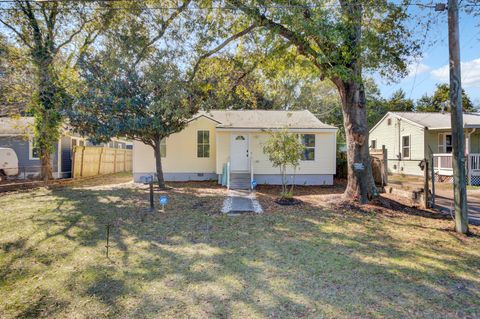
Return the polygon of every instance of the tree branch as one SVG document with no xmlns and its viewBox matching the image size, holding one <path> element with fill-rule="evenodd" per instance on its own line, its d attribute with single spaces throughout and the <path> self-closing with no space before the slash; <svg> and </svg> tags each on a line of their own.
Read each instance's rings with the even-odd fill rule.
<svg viewBox="0 0 480 319">
<path fill-rule="evenodd" d="M 232 92 L 236 90 L 236 89 L 240 83 L 245 77 L 251 73 L 256 69 L 258 65 L 258 61 L 255 61 L 253 65 L 242 73 L 235 81 L 231 89 Z"/>
<path fill-rule="evenodd" d="M 189 78 L 188 82 L 192 82 L 195 77 L 199 67 L 202 61 L 203 60 L 218 52 L 226 46 L 231 42 L 249 33 L 255 28 L 258 26 L 256 24 L 252 24 L 252 25 L 228 38 L 219 45 L 211 50 L 200 56 L 193 68 L 192 73 Z"/>
<path fill-rule="evenodd" d="M 182 5 L 175 10 L 162 25 L 156 36 L 147 43 L 138 54 L 137 58 L 133 64 L 133 66 L 135 66 L 142 60 L 147 49 L 157 42 L 158 40 L 162 38 L 170 24 L 185 10 L 186 10 L 188 6 L 191 2 L 193 0 L 185 0 Z"/>
<path fill-rule="evenodd" d="M 23 43 L 31 49 L 33 49 L 33 47 L 31 45 L 23 35 L 17 30 L 12 26 L 0 18 L 0 23 L 1 23 L 9 29 L 13 31 L 20 39 Z"/>
<path fill-rule="evenodd" d="M 34 40 L 38 50 L 39 49 L 44 46 L 43 45 L 41 31 L 35 16 L 33 12 L 33 10 L 30 4 L 27 0 L 26 5 L 28 7 L 24 7 L 20 1 L 17 1 L 17 2 L 21 9 L 27 17 L 30 23 L 30 28 L 31 26 L 34 36 Z"/>
<path fill-rule="evenodd" d="M 332 65 L 328 63 L 324 63 L 318 60 L 319 52 L 312 48 L 308 41 L 283 25 L 268 18 L 257 9 L 249 7 L 238 0 L 227 0 L 227 2 L 236 7 L 253 19 L 261 26 L 263 26 L 272 31 L 278 34 L 293 43 L 301 54 L 310 59 L 313 64 L 324 74 Z"/>
<path fill-rule="evenodd" d="M 86 25 L 94 20 L 93 18 L 86 21 L 75 31 L 63 42 L 60 44 L 54 49 L 54 53 L 57 53 L 63 46 L 67 45 L 72 42 L 75 37 L 83 31 Z"/>
<path fill-rule="evenodd" d="M 82 45 L 80 46 L 78 56 L 74 64 L 73 63 L 73 68 L 77 68 L 78 63 L 86 53 L 89 46 L 96 41 L 97 37 L 100 35 L 101 31 L 93 31 L 89 33 L 88 34 L 85 38 Z M 73 58 L 73 52 L 72 55 L 68 60 L 71 61 Z"/>
</svg>

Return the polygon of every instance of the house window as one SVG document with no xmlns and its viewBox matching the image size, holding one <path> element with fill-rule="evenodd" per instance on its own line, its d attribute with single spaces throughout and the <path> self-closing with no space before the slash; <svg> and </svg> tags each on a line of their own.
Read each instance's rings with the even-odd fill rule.
<svg viewBox="0 0 480 319">
<path fill-rule="evenodd" d="M 409 158 L 410 156 L 410 136 L 403 136 L 402 139 L 402 158 Z"/>
<path fill-rule="evenodd" d="M 440 133 L 438 135 L 438 149 L 439 153 L 452 153 L 452 134 Z"/>
<path fill-rule="evenodd" d="M 372 149 L 376 149 L 377 147 L 377 141 L 375 140 L 371 140 L 371 147 Z"/>
<path fill-rule="evenodd" d="M 388 119 L 387 120 L 387 125 L 390 126 L 392 121 L 391 122 L 391 118 L 390 118 Z"/>
<path fill-rule="evenodd" d="M 446 153 L 452 153 L 452 135 L 450 134 L 445 134 L 445 144 L 444 142 L 445 147 L 444 148 Z"/>
<path fill-rule="evenodd" d="M 160 156 L 162 157 L 166 157 L 166 138 L 162 138 L 164 139 L 161 139 L 160 144 Z"/>
<path fill-rule="evenodd" d="M 198 131 L 197 134 L 197 157 L 202 158 L 206 158 L 210 157 L 210 146 L 209 135 L 209 131 Z"/>
<path fill-rule="evenodd" d="M 38 145 L 37 141 L 35 137 L 31 137 L 31 138 L 29 141 L 29 159 L 32 160 L 36 160 L 40 158 L 40 149 Z"/>
<path fill-rule="evenodd" d="M 304 149 L 301 160 L 306 161 L 314 161 L 315 159 L 315 134 L 303 134 L 299 137 L 301 138 L 301 142 L 304 147 Z"/>
</svg>

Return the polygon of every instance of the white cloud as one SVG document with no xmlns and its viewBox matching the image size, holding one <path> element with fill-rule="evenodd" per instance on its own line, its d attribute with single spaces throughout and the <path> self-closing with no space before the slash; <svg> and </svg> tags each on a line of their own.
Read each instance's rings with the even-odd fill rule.
<svg viewBox="0 0 480 319">
<path fill-rule="evenodd" d="M 462 86 L 480 88 L 480 58 L 461 63 L 462 73 Z M 448 64 L 436 69 L 432 70 L 431 73 L 432 76 L 437 79 L 444 82 L 449 82 L 449 68 Z"/>
<path fill-rule="evenodd" d="M 415 74 L 417 75 L 425 73 L 431 70 L 431 68 L 427 65 L 423 63 L 419 63 L 415 62 L 408 65 L 408 76 L 411 77 L 415 76 Z"/>
</svg>

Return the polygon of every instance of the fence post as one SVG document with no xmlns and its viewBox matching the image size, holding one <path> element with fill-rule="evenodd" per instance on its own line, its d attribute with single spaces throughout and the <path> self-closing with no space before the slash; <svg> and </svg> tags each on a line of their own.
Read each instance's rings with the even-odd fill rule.
<svg viewBox="0 0 480 319">
<path fill-rule="evenodd" d="M 97 175 L 101 175 L 101 166 L 103 158 L 103 150 L 104 150 L 102 146 L 100 153 L 99 159 L 98 170 Z"/>
<path fill-rule="evenodd" d="M 126 161 L 126 156 L 127 158 L 126 150 L 124 149 L 122 149 L 123 153 L 123 171 L 126 172 L 126 166 L 127 168 Z"/>
<path fill-rule="evenodd" d="M 428 206 L 429 185 L 429 164 L 427 159 L 425 157 L 424 161 L 425 165 L 424 170 L 424 204 L 425 208 L 428 208 L 429 204 Z"/>
<path fill-rule="evenodd" d="M 432 195 L 431 208 L 435 209 L 435 179 L 434 158 L 432 154 L 431 176 L 432 186 Z"/>
<path fill-rule="evenodd" d="M 382 144 L 383 165 L 384 182 L 384 186 L 387 185 L 388 185 L 388 163 L 387 150 L 384 144 L 383 146 Z"/>
<path fill-rule="evenodd" d="M 116 161 L 117 149 L 114 149 L 114 173 L 118 172 L 116 170 Z"/>
<path fill-rule="evenodd" d="M 84 146 L 80 146 L 82 149 L 81 163 L 80 170 L 80 177 L 83 177 L 83 173 L 84 161 L 84 156 L 85 148 Z"/>
</svg>

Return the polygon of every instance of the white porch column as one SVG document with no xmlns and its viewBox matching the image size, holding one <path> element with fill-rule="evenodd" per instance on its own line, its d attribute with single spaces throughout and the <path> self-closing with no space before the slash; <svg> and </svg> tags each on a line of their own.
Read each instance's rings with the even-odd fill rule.
<svg viewBox="0 0 480 319">
<path fill-rule="evenodd" d="M 468 132 L 465 136 L 466 136 L 465 141 L 465 153 L 466 155 L 470 154 L 471 144 L 470 132 L 469 134 Z"/>
</svg>

